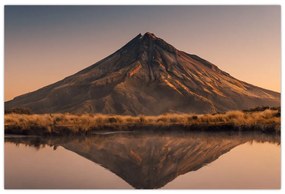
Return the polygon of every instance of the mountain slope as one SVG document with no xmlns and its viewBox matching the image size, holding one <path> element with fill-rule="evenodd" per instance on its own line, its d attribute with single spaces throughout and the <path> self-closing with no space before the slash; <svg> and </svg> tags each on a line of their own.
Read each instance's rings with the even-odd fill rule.
<svg viewBox="0 0 285 194">
<path fill-rule="evenodd" d="M 280 106 L 280 94 L 272 91 L 263 89 L 241 81 L 234 78 L 211 63 L 195 55 L 188 54 L 175 48 L 151 33 L 137 36 L 119 50 L 104 59 L 81 71 L 60 81 L 30 93 L 25 94 L 5 103 L 5 108 L 10 109 L 14 107 L 19 107 L 28 108 L 37 113 L 62 112 L 85 113 L 127 114 L 136 115 L 140 114 L 155 115 L 170 112 L 205 113 L 238 109 L 246 109 L 258 106 Z"/>
</svg>

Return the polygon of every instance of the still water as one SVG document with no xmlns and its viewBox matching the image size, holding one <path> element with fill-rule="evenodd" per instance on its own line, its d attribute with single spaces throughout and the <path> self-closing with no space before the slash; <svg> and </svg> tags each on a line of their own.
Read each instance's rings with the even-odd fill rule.
<svg viewBox="0 0 285 194">
<path fill-rule="evenodd" d="M 175 133 L 151 133 L 111 133 L 99 134 L 88 137 L 48 138 L 5 136 L 5 189 L 63 188 L 96 189 L 120 189 L 143 188 L 182 189 L 251 189 L 255 188 L 262 189 L 280 189 L 280 136 L 255 133 L 187 133 L 183 132 Z"/>
</svg>

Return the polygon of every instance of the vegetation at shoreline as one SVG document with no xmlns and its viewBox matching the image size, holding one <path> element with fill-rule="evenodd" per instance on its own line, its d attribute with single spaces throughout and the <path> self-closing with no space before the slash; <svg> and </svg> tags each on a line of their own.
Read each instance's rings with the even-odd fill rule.
<svg viewBox="0 0 285 194">
<path fill-rule="evenodd" d="M 21 114 L 13 113 L 5 114 L 5 134 L 39 135 L 54 135 L 77 134 L 91 134 L 98 131 L 117 131 L 156 130 L 201 130 L 199 131 L 208 130 L 214 131 L 215 130 L 256 130 L 264 132 L 275 132 L 280 133 L 280 108 L 272 108 L 266 107 L 256 109 L 240 111 L 230 111 L 225 113 L 207 114 L 193 115 L 195 114 L 165 114 L 157 116 L 134 116 L 114 115 L 92 114 L 71 114 L 67 113 L 45 114 Z"/>
</svg>

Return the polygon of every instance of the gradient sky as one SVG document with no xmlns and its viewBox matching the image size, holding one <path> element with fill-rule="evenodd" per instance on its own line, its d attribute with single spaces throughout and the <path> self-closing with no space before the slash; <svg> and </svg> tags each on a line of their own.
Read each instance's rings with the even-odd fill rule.
<svg viewBox="0 0 285 194">
<path fill-rule="evenodd" d="M 196 54 L 213 63 L 236 78 L 258 86 L 280 92 L 281 74 L 281 6 L 275 6 L 108 6 L 5 6 L 5 101 L 25 93 L 30 92 L 60 80 L 85 68 L 116 51 L 139 33 L 152 32 L 175 47 L 188 53 Z"/>
</svg>

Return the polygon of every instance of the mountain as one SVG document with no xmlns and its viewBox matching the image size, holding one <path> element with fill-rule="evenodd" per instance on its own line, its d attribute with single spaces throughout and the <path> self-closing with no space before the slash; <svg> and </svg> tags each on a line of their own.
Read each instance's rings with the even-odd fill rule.
<svg viewBox="0 0 285 194">
<path fill-rule="evenodd" d="M 36 91 L 19 96 L 5 103 L 5 109 L 20 108 L 27 108 L 36 113 L 70 112 L 73 113 L 87 113 L 122 114 L 138 115 L 140 114 L 151 115 L 156 115 L 169 112 L 188 113 L 206 113 L 221 112 L 230 110 L 247 109 L 259 106 L 280 106 L 280 95 L 279 93 L 257 87 L 239 80 L 221 70 L 215 65 L 196 55 L 186 53 L 177 49 L 151 33 L 147 33 L 143 35 L 139 34 L 119 50 L 100 61 L 75 74 L 55 83 L 42 88 Z"/>
</svg>

